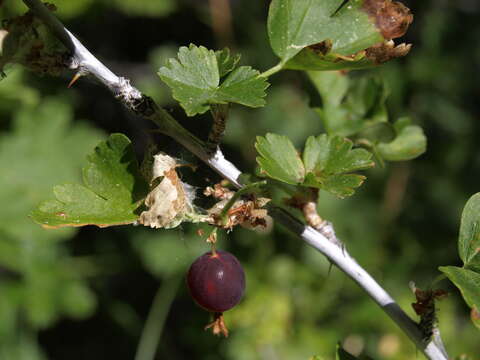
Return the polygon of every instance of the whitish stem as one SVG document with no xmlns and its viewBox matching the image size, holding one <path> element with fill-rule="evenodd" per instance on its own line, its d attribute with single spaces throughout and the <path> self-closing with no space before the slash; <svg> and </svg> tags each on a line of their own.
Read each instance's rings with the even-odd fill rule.
<svg viewBox="0 0 480 360">
<path fill-rule="evenodd" d="M 159 108 L 152 100 L 130 85 L 127 79 L 116 76 L 88 51 L 55 17 L 39 0 L 22 0 L 47 25 L 72 53 L 72 68 L 92 76 L 96 78 L 112 91 L 117 99 L 135 113 L 153 121 L 159 126 L 159 130 L 173 138 L 239 189 L 243 187 L 239 180 L 241 173 L 232 163 L 225 159 L 220 148 L 212 156 L 206 149 L 205 144 L 185 129 L 163 109 Z M 334 264 L 357 283 L 386 313 L 405 332 L 429 360 L 447 360 L 448 356 L 433 342 L 426 343 L 422 341 L 422 336 L 417 325 L 398 305 L 390 296 L 348 253 L 345 248 L 339 247 L 313 228 L 305 225 L 288 212 L 273 205 L 269 205 L 268 209 L 273 218 L 294 233 L 311 246 L 323 254 Z M 261 75 L 266 77 L 280 70 L 282 66 L 278 65 Z"/>
<path fill-rule="evenodd" d="M 341 242 L 337 237 L 333 228 L 333 224 L 325 220 L 320 217 L 317 211 L 317 205 L 315 201 L 307 201 L 302 207 L 302 211 L 306 220 L 307 224 L 319 232 L 323 235 L 330 241 L 338 246 L 343 248 L 344 245 Z"/>
</svg>

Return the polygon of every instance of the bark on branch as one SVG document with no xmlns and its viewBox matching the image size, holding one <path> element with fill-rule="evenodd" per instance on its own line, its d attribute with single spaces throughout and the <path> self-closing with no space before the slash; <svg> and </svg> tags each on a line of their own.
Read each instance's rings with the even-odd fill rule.
<svg viewBox="0 0 480 360">
<path fill-rule="evenodd" d="M 84 47 L 77 38 L 64 27 L 61 23 L 43 4 L 40 0 L 22 0 L 51 30 L 72 54 L 70 68 L 84 75 L 89 75 L 97 79 L 113 92 L 115 97 L 134 113 L 156 123 L 160 131 L 174 139 L 188 150 L 197 156 L 219 174 L 240 189 L 242 185 L 239 179 L 241 172 L 231 162 L 227 161 L 218 147 L 213 156 L 208 150 L 206 144 L 185 129 L 166 111 L 156 105 L 152 99 L 142 93 L 130 84 L 128 79 L 119 77 L 112 72 Z M 385 290 L 349 255 L 345 248 L 340 247 L 312 227 L 305 225 L 291 214 L 275 205 L 268 205 L 268 210 L 272 217 L 326 257 L 360 286 L 410 338 L 429 360 L 447 360 L 447 354 L 434 342 L 425 343 L 422 339 L 422 335 L 416 323 L 405 313 Z"/>
</svg>

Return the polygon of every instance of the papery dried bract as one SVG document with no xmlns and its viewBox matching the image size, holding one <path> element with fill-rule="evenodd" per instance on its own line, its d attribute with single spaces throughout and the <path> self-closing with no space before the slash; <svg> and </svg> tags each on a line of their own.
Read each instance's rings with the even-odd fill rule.
<svg viewBox="0 0 480 360">
<path fill-rule="evenodd" d="M 153 188 L 146 198 L 145 203 L 149 210 L 141 212 L 139 223 L 154 228 L 172 228 L 178 226 L 190 214 L 194 213 L 192 202 L 194 195 L 194 189 L 181 181 L 178 176 L 175 169 L 177 165 L 176 160 L 165 154 L 160 153 L 154 156 L 151 184 Z M 155 182 L 161 179 L 160 183 L 155 186 Z"/>
</svg>

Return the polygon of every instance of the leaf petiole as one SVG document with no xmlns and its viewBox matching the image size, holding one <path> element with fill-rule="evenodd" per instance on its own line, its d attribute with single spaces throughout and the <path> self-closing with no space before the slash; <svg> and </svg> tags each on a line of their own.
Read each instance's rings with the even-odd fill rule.
<svg viewBox="0 0 480 360">
<path fill-rule="evenodd" d="M 267 78 L 272 75 L 282 70 L 284 64 L 281 62 L 271 68 L 261 73 L 258 77 Z"/>
</svg>

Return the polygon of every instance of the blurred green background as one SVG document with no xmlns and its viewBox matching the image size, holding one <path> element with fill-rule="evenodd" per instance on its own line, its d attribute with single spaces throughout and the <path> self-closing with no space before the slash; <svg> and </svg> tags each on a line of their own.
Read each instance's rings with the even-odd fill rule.
<svg viewBox="0 0 480 360">
<path fill-rule="evenodd" d="M 350 280 L 334 268 L 330 274 L 328 261 L 278 225 L 269 236 L 238 229 L 220 239 L 220 247 L 235 253 L 247 272 L 247 291 L 244 300 L 225 316 L 232 334 L 226 341 L 202 330 L 210 317 L 188 297 L 183 275 L 193 259 L 209 249 L 191 226 L 169 231 L 156 231 L 132 227 L 70 229 L 47 231 L 32 223 L 27 214 L 42 200 L 50 198 L 52 185 L 78 180 L 86 154 L 110 132 L 123 132 L 133 140 L 140 159 L 152 126 L 123 109 L 105 88 L 88 79 L 81 79 L 72 89 L 66 89 L 71 73 L 59 78 L 39 77 L 16 66 L 6 69 L 7 77 L 0 82 L 0 309 L 0 360 L 79 359 L 134 359 L 153 302 L 155 311 L 143 336 L 144 344 L 159 341 L 155 359 L 304 360 L 316 354 L 328 359 L 334 358 L 335 344 L 340 341 L 351 353 L 364 353 L 376 359 L 412 359 L 422 356 L 389 318 Z M 413 317 L 413 297 L 407 283 L 413 279 L 420 287 L 427 287 L 438 274 L 437 266 L 461 264 L 455 248 L 461 210 L 468 197 L 479 190 L 480 160 L 478 153 L 480 77 L 480 3 L 476 0 L 406 1 L 416 18 L 405 40 L 414 44 L 410 56 L 371 71 L 384 78 L 390 90 L 389 111 L 392 119 L 409 114 L 428 136 L 428 152 L 412 162 L 390 164 L 367 172 L 367 181 L 351 199 L 341 200 L 322 194 L 319 206 L 321 215 L 334 223 L 338 234 L 353 255 Z M 58 15 L 86 46 L 116 72 L 129 78 L 201 137 L 207 134 L 209 116 L 187 119 L 155 72 L 181 46 L 191 42 L 211 48 L 227 46 L 242 55 L 242 63 L 264 71 L 277 62 L 268 44 L 265 23 L 269 1 L 247 0 L 54 0 Z M 323 125 L 309 105 L 317 96 L 305 75 L 299 72 L 285 72 L 272 77 L 265 109 L 249 110 L 234 106 L 224 145 L 226 155 L 243 170 L 252 172 L 255 164 L 254 138 L 269 131 L 288 135 L 299 148 L 308 135 L 321 133 Z M 438 304 L 441 333 L 451 357 L 467 354 L 473 359 L 480 359 L 479 334 L 469 320 L 469 311 L 457 291 L 445 281 L 441 284 L 452 293 Z M 20 0 L 1 0 L 0 16 L 3 20 L 27 10 Z M 190 162 L 197 161 L 166 137 L 157 136 L 161 149 Z M 208 169 L 200 169 L 191 182 L 200 188 L 220 179 Z M 136 360 L 151 360 L 145 352 L 140 352 Z"/>
</svg>

